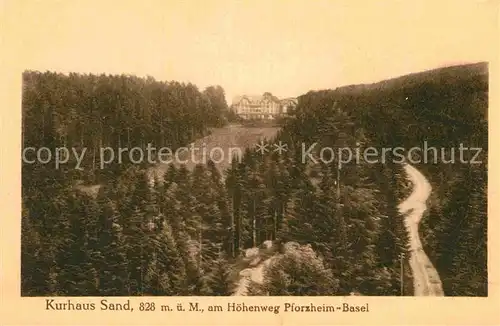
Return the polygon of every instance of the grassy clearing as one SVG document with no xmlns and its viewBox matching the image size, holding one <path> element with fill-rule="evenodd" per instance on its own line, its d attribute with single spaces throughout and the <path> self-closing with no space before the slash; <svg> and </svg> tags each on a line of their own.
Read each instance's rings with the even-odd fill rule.
<svg viewBox="0 0 500 326">
<path fill-rule="evenodd" d="M 197 140 L 186 147 L 191 148 L 191 146 L 195 149 L 192 153 L 190 149 L 179 154 L 180 161 L 185 161 L 186 169 L 191 170 L 195 167 L 197 163 L 205 163 L 211 158 L 220 162 L 216 163 L 217 167 L 222 174 L 231 164 L 231 156 L 236 157 L 239 151 L 242 155 L 246 148 L 252 148 L 263 139 L 273 139 L 279 129 L 278 127 L 248 127 L 240 125 L 230 125 L 225 127 L 214 129 L 210 135 Z M 153 170 L 159 178 L 165 173 L 168 168 L 168 164 L 160 163 Z M 174 164 L 178 167 L 182 164 L 173 158 Z M 207 157 L 203 158 L 203 150 L 205 151 Z M 213 154 L 210 154 L 213 149 Z M 220 156 L 222 152 L 223 156 Z"/>
</svg>

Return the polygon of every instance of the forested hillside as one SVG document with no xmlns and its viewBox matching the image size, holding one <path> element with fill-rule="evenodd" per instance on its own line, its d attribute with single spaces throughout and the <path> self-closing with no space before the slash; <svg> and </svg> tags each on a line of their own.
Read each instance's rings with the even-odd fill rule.
<svg viewBox="0 0 500 326">
<path fill-rule="evenodd" d="M 433 160 L 432 151 L 428 154 L 429 161 L 413 164 L 428 177 L 434 188 L 429 210 L 421 228 L 424 247 L 440 274 L 446 295 L 487 296 L 487 151 L 488 69 L 485 63 L 445 68 L 402 77 L 376 84 L 345 87 L 330 91 L 310 92 L 300 98 L 295 121 L 285 129 L 300 140 L 317 141 L 329 133 L 323 131 L 336 123 L 346 135 L 361 135 L 355 140 L 379 148 L 405 147 L 406 151 L 415 146 L 423 149 L 425 141 L 437 150 L 437 162 Z M 459 151 L 460 144 L 467 148 L 483 148 L 476 161 L 483 161 L 479 164 L 461 163 Z M 338 109 L 353 118 L 354 126 L 350 127 L 336 119 Z M 464 152 L 464 160 L 471 160 L 477 151 Z M 349 141 L 341 141 L 343 147 Z M 444 159 L 440 156 L 443 147 Z M 419 153 L 420 159 L 424 158 L 423 153 Z M 388 204 L 395 202 L 389 199 Z"/>
<path fill-rule="evenodd" d="M 211 86 L 200 92 L 193 84 L 184 84 L 173 81 L 169 82 L 157 81 L 151 77 L 145 78 L 122 75 L 84 75 L 73 73 L 67 75 L 49 72 L 44 73 L 30 71 L 23 73 L 23 140 L 25 147 L 47 147 L 51 149 L 58 147 L 74 148 L 79 152 L 86 149 L 82 170 L 75 170 L 71 161 L 65 165 L 72 167 L 65 172 L 80 174 L 87 182 L 95 183 L 113 176 L 113 171 L 127 164 L 111 164 L 104 170 L 99 168 L 99 148 L 112 147 L 117 154 L 119 148 L 132 148 L 137 147 L 145 150 L 149 142 L 154 147 L 168 147 L 174 150 L 208 133 L 210 128 L 222 126 L 225 122 L 228 110 L 223 89 L 219 86 Z M 124 163 L 129 163 L 127 152 L 123 157 Z"/>
<path fill-rule="evenodd" d="M 488 68 L 486 63 L 471 65 L 445 68 L 409 77 L 414 83 L 404 80 L 400 81 L 413 86 L 397 87 L 381 91 L 372 92 L 372 99 L 377 99 L 380 106 L 371 107 L 365 121 L 382 122 L 382 129 L 397 137 L 391 142 L 402 144 L 407 148 L 414 146 L 423 147 L 423 142 L 427 140 L 428 146 L 437 148 L 439 157 L 442 147 L 445 154 L 437 159 L 437 165 L 432 161 L 414 165 L 429 178 L 433 187 L 433 193 L 429 210 L 421 228 L 421 234 L 425 249 L 440 274 L 446 296 L 487 296 L 488 283 L 487 260 L 487 186 L 488 128 L 487 116 L 488 106 Z M 462 143 L 464 148 L 482 148 L 478 157 L 471 161 L 477 150 L 464 152 L 464 164 L 460 160 L 459 148 Z M 421 84 L 415 81 L 426 76 Z M 360 109 L 369 109 L 361 104 Z M 381 118 L 384 111 L 386 118 Z M 430 150 L 429 157 L 433 157 Z"/>
<path fill-rule="evenodd" d="M 142 177 L 148 164 L 146 160 L 141 164 L 133 165 L 125 154 L 121 164 L 115 161 L 104 169 L 99 168 L 99 148 L 111 147 L 117 152 L 119 148 L 146 148 L 148 143 L 155 147 L 168 147 L 174 150 L 210 132 L 210 128 L 224 125 L 228 110 L 223 88 L 214 85 L 200 92 L 193 84 L 156 81 L 152 78 L 140 78 L 133 76 L 62 74 L 47 72 L 43 73 L 30 71 L 23 74 L 23 147 L 47 147 L 53 152 L 58 147 L 73 148 L 80 153 L 86 148 L 82 169 L 75 169 L 75 163 L 70 161 L 56 169 L 53 160 L 47 164 L 22 162 L 23 223 L 22 242 L 22 291 L 24 295 L 66 295 L 129 294 L 146 293 L 145 280 L 152 261 L 143 261 L 140 255 L 151 257 L 150 247 L 141 247 L 146 236 L 152 239 L 152 234 L 140 232 L 151 220 L 150 215 L 158 215 L 158 211 L 150 205 L 149 189 L 136 180 L 146 182 Z M 97 200 L 74 191 L 74 184 L 83 180 L 91 184 L 101 183 L 105 185 Z M 161 246 L 162 250 L 169 250 L 180 258 L 180 252 L 172 246 L 172 226 L 168 225 L 158 241 L 170 241 L 169 247 Z M 131 204 L 123 205 L 108 193 L 110 188 L 124 195 L 120 200 L 130 200 Z M 171 264 L 163 259 L 164 264 Z"/>
<path fill-rule="evenodd" d="M 91 181 L 104 181 L 96 198 L 74 191 L 72 186 L 82 173 L 35 164 L 23 164 L 22 293 L 27 295 L 231 295 L 234 290 L 234 271 L 238 271 L 244 249 L 256 247 L 271 239 L 280 252 L 265 274 L 264 284 L 251 288 L 250 295 L 346 295 L 354 291 L 367 295 L 400 295 L 400 256 L 404 254 L 404 295 L 412 295 L 407 233 L 397 207 L 407 193 L 402 169 L 387 153 L 385 163 L 351 162 L 339 165 L 338 156 L 326 163 L 302 160 L 302 147 L 318 143 L 314 155 L 323 147 L 348 147 L 354 149 L 421 146 L 425 140 L 435 147 L 458 147 L 460 143 L 484 148 L 482 159 L 487 151 L 487 76 L 484 65 L 449 68 L 413 75 L 378 84 L 349 87 L 308 93 L 300 97 L 297 109 L 270 144 L 287 143 L 287 151 L 262 153 L 247 149 L 239 162 L 237 158 L 223 175 L 212 161 L 191 170 L 171 165 L 162 178 L 150 186 L 146 166 L 127 164 L 112 166 L 103 176 L 94 169 L 95 160 L 90 154 L 86 176 Z M 24 146 L 56 146 L 67 143 L 75 143 L 92 148 L 129 144 L 142 147 L 149 142 L 162 146 L 181 146 L 224 122 L 226 106 L 220 95 L 224 91 L 217 87 L 200 92 L 192 85 L 164 83 L 124 76 L 84 76 L 29 73 L 26 77 L 23 103 L 24 123 Z M 447 295 L 487 295 L 486 248 L 486 164 L 441 164 L 415 164 L 432 182 L 434 196 L 422 232 L 427 251 L 439 270 Z M 297 243 L 295 251 L 285 251 L 290 242 Z"/>
</svg>

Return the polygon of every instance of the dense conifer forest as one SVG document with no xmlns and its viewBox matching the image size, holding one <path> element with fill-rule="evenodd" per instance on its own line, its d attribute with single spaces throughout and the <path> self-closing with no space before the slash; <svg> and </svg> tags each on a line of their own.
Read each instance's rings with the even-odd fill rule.
<svg viewBox="0 0 500 326">
<path fill-rule="evenodd" d="M 484 149 L 481 159 L 486 163 L 488 84 L 485 65 L 474 65 L 426 72 L 371 85 L 361 85 L 308 93 L 299 97 L 299 105 L 271 143 L 286 142 L 288 150 L 280 154 L 273 151 L 263 154 L 247 149 L 239 162 L 236 158 L 227 171 L 219 171 L 215 163 L 200 164 L 190 171 L 184 166 L 171 165 L 163 176 L 151 182 L 147 164 L 114 164 L 101 171 L 96 153 L 100 147 L 144 147 L 149 143 L 176 149 L 222 126 L 231 118 L 222 87 L 216 86 L 200 91 L 193 85 L 127 76 L 105 76 L 28 72 L 24 73 L 23 106 L 23 146 L 41 147 L 76 146 L 88 148 L 84 171 L 23 162 L 22 253 L 22 295 L 30 296 L 230 295 L 234 293 L 245 250 L 272 240 L 273 259 L 265 273 L 263 284 L 250 284 L 249 295 L 346 295 L 354 291 L 366 295 L 401 295 L 401 277 L 404 281 L 403 295 L 412 295 L 411 273 L 408 264 L 408 237 L 397 206 L 408 193 L 402 167 L 387 157 L 385 163 L 349 162 L 339 167 L 338 156 L 329 163 L 302 161 L 302 146 L 366 148 L 371 147 L 421 146 L 424 139 L 435 147 L 458 147 L 459 143 Z M 458 164 L 416 164 L 432 183 L 433 195 L 421 232 L 425 248 L 440 273 L 447 295 L 487 296 L 486 239 L 487 165 Z M 96 196 L 76 191 L 74 185 L 80 181 L 103 184 Z M 400 255 L 404 254 L 402 276 Z"/>
</svg>

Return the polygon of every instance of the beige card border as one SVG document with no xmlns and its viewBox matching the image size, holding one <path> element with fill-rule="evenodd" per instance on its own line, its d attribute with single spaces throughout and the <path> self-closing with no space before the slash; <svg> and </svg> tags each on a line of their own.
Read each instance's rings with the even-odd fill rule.
<svg viewBox="0 0 500 326">
<path fill-rule="evenodd" d="M 500 151 L 489 151 L 488 224 L 488 235 L 489 297 L 485 298 L 347 297 L 225 297 L 221 298 L 201 297 L 153 297 L 131 298 L 131 304 L 136 307 L 134 312 L 101 312 L 97 310 L 88 312 L 45 311 L 45 298 L 20 298 L 20 213 L 21 202 L 20 179 L 21 173 L 19 156 L 21 145 L 21 73 L 26 67 L 22 67 L 23 57 L 36 54 L 30 53 L 31 49 L 22 43 L 23 22 L 19 22 L 3 31 L 0 56 L 2 86 L 1 91 L 1 127 L 0 131 L 2 144 L 0 152 L 2 175 L 0 180 L 2 225 L 0 238 L 1 248 L 1 277 L 0 325 L 34 324 L 55 325 L 63 324 L 126 325 L 154 325 L 158 324 L 181 325 L 286 325 L 306 325 L 361 324 L 396 325 L 447 324 L 474 325 L 485 324 L 500 325 L 500 301 L 499 254 L 500 242 L 498 238 L 500 225 L 498 193 L 500 178 L 498 164 Z M 344 301 L 353 304 L 369 304 L 369 313 L 274 313 L 198 312 L 140 312 L 137 308 L 140 302 L 155 302 L 157 307 L 163 304 L 171 305 L 174 310 L 177 303 L 198 302 L 202 308 L 215 303 L 226 307 L 229 302 L 237 303 L 281 305 L 286 302 L 301 304 L 314 303 L 318 305 L 326 304 L 341 305 Z M 499 129 L 497 129 L 500 115 L 499 48 L 498 44 L 500 7 L 498 1 L 488 1 L 496 15 L 496 21 L 492 23 L 491 33 L 482 37 L 491 45 L 490 74 L 489 147 L 498 148 Z M 73 298 L 79 302 L 95 302 L 97 306 L 101 298 Z M 110 298 L 118 303 L 128 298 Z M 463 24 L 475 24 L 472 20 Z"/>
</svg>

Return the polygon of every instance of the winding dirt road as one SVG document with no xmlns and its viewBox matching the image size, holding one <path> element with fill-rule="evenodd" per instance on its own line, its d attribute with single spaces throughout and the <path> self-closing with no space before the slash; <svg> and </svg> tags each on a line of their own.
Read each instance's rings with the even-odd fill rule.
<svg viewBox="0 0 500 326">
<path fill-rule="evenodd" d="M 444 296 L 442 285 L 439 275 L 426 254 L 423 249 L 418 230 L 419 224 L 427 207 L 426 202 L 431 192 L 432 188 L 428 181 L 417 169 L 410 165 L 406 164 L 404 169 L 413 185 L 413 190 L 410 196 L 398 206 L 401 214 L 405 215 L 405 224 L 409 234 L 411 256 L 409 261 L 412 272 L 414 285 L 414 296 Z"/>
</svg>

